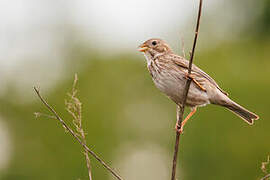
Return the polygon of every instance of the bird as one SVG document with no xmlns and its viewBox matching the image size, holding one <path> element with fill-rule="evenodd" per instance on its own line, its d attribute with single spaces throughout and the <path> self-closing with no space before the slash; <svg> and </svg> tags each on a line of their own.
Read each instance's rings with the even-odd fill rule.
<svg viewBox="0 0 270 180">
<path fill-rule="evenodd" d="M 259 119 L 259 116 L 254 113 L 249 111 L 235 102 L 229 98 L 228 93 L 221 89 L 214 79 L 194 64 L 192 65 L 191 74 L 188 73 L 189 61 L 183 57 L 176 55 L 168 44 L 164 40 L 157 38 L 153 38 L 146 41 L 139 46 L 138 51 L 142 52 L 146 58 L 148 70 L 156 87 L 163 93 L 167 96 L 181 108 L 184 100 L 183 95 L 187 78 L 191 79 L 190 87 L 186 101 L 186 106 L 190 107 L 191 109 L 190 113 L 187 116 L 182 122 L 180 127 L 176 121 L 175 129 L 180 133 L 182 133 L 185 124 L 196 111 L 197 107 L 201 107 L 210 104 L 218 105 L 226 108 L 234 113 L 246 122 L 251 125 L 253 124 L 255 120 Z"/>
</svg>

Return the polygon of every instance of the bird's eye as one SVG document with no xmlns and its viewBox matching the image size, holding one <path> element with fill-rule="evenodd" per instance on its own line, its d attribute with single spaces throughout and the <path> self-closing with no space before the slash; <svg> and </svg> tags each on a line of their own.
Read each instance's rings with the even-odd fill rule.
<svg viewBox="0 0 270 180">
<path fill-rule="evenodd" d="M 155 45 L 153 46 L 157 45 L 157 42 L 156 41 L 152 41 L 152 45 Z"/>
</svg>

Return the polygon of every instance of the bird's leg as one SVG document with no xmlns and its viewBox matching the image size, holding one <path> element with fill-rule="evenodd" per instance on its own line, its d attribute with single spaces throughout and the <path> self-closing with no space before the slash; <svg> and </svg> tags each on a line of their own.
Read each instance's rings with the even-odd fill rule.
<svg viewBox="0 0 270 180">
<path fill-rule="evenodd" d="M 178 124 L 179 119 L 178 118 L 175 126 L 176 131 L 178 131 L 180 133 L 184 132 L 183 131 L 184 126 L 186 123 L 190 118 L 196 111 L 196 107 L 193 107 L 192 110 L 182 122 L 181 124 L 181 128 Z"/>
<path fill-rule="evenodd" d="M 206 89 L 203 87 L 202 86 L 194 77 L 192 74 L 186 73 L 186 77 L 191 79 L 201 90 L 206 92 Z"/>
</svg>

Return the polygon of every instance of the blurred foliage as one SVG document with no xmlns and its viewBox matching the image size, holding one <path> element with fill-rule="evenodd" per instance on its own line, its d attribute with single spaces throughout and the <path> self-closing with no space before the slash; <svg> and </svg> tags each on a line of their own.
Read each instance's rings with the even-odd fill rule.
<svg viewBox="0 0 270 180">
<path fill-rule="evenodd" d="M 195 63 L 211 75 L 233 99 L 259 115 L 260 119 L 251 127 L 229 111 L 213 105 L 208 106 L 199 110 L 188 123 L 181 141 L 179 169 L 184 179 L 197 179 L 218 180 L 238 179 L 253 180 L 263 176 L 259 164 L 264 160 L 270 149 L 270 114 L 269 110 L 270 68 L 270 40 L 245 39 L 241 41 L 223 43 L 213 49 L 198 53 L 195 58 Z M 121 166 L 117 163 L 122 146 L 130 143 L 135 144 L 134 149 L 141 147 L 145 144 L 154 144 L 165 150 L 164 156 L 171 158 L 174 141 L 175 105 L 157 90 L 151 80 L 142 56 L 126 55 L 106 57 L 74 48 L 69 52 L 76 55 L 67 60 L 66 77 L 51 91 L 43 95 L 62 117 L 70 123 L 71 118 L 65 110 L 64 101 L 67 97 L 66 93 L 71 90 L 74 76 L 73 72 L 78 72 L 79 81 L 78 86 L 80 98 L 83 104 L 83 124 L 87 133 L 87 141 L 90 147 L 101 156 L 121 173 Z M 37 98 L 35 102 L 26 104 L 18 103 L 13 99 L 19 90 L 10 89 L 4 96 L 0 97 L 0 113 L 6 121 L 11 134 L 12 150 L 12 158 L 7 169 L 0 174 L 1 179 L 10 180 L 48 179 L 52 180 L 67 179 L 87 179 L 87 172 L 81 147 L 65 132 L 59 123 L 54 120 L 43 117 L 35 119 L 33 112 L 39 112 L 48 113 Z M 111 179 L 111 176 L 92 157 L 93 179 Z M 171 163 L 169 159 L 164 166 L 170 171 Z M 129 169 L 139 174 L 135 169 Z M 122 175 L 129 178 L 128 174 Z M 151 168 L 145 167 L 146 171 Z"/>
<path fill-rule="evenodd" d="M 263 8 L 262 13 L 258 22 L 258 23 L 260 27 L 257 29 L 262 30 L 259 32 L 265 32 L 262 34 L 267 35 L 269 35 L 270 31 L 270 1 L 268 0 L 264 0 L 264 4 Z"/>
</svg>

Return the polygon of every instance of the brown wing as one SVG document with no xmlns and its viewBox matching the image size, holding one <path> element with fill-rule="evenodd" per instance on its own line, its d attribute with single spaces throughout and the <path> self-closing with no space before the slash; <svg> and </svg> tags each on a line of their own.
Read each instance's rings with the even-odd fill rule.
<svg viewBox="0 0 270 180">
<path fill-rule="evenodd" d="M 217 88 L 224 94 L 228 96 L 228 93 L 221 89 L 215 81 L 206 73 L 200 69 L 200 68 L 193 64 L 192 67 L 192 72 L 193 72 L 197 73 L 205 78 Z M 189 61 L 179 56 L 174 55 L 170 55 L 172 56 L 171 59 L 176 65 L 181 67 L 184 68 L 188 69 L 189 63 Z"/>
</svg>

